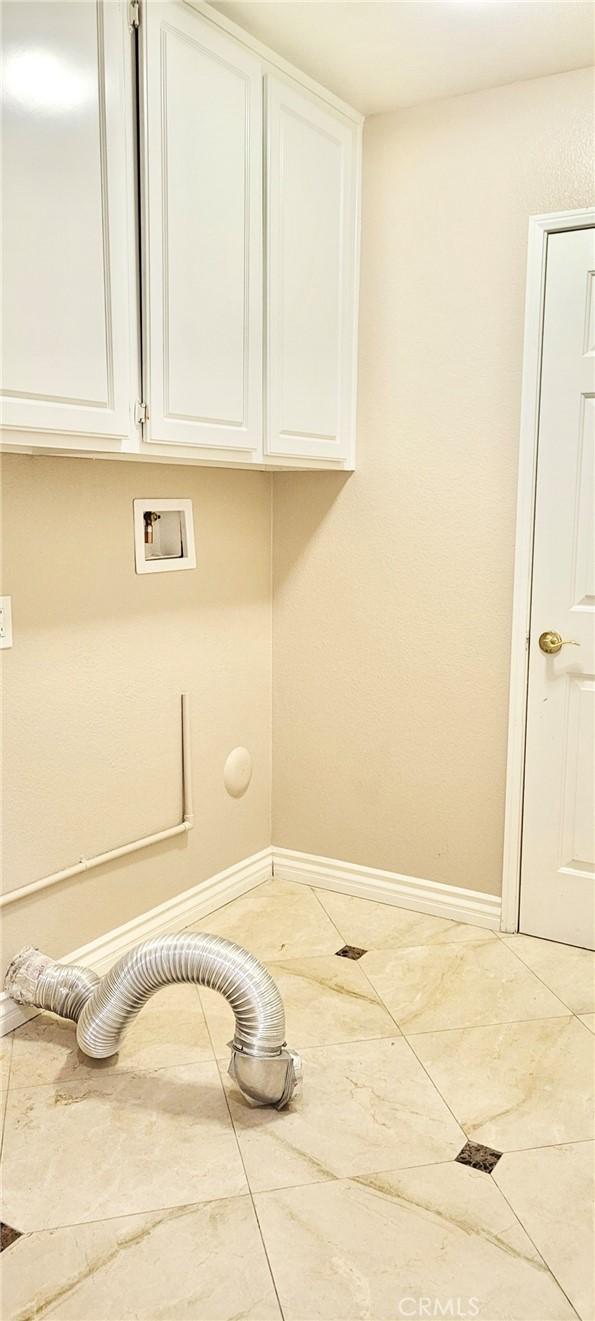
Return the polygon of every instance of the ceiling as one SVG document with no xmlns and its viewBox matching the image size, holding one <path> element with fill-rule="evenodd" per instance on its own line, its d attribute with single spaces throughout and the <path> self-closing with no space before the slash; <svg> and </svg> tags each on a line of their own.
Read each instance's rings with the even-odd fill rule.
<svg viewBox="0 0 595 1321">
<path fill-rule="evenodd" d="M 221 0 L 213 6 L 365 114 L 373 114 L 521 80 L 584 67 L 594 62 L 594 5 L 580 0 L 427 0 L 406 0 L 329 3 L 325 0 Z"/>
</svg>

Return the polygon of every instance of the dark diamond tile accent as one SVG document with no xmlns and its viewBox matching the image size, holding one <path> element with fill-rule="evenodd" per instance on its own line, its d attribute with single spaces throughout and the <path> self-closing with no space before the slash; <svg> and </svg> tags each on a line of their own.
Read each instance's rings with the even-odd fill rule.
<svg viewBox="0 0 595 1321">
<path fill-rule="evenodd" d="M 0 1222 L 0 1253 L 10 1246 L 21 1236 L 21 1232 L 13 1228 L 4 1222 Z"/>
<path fill-rule="evenodd" d="M 468 1141 L 457 1156 L 456 1161 L 482 1172 L 491 1173 L 503 1153 L 484 1145 Z"/>
<path fill-rule="evenodd" d="M 336 956 L 355 960 L 360 959 L 367 951 L 361 948 L 349 945 L 345 945 L 340 950 L 336 951 Z"/>
</svg>

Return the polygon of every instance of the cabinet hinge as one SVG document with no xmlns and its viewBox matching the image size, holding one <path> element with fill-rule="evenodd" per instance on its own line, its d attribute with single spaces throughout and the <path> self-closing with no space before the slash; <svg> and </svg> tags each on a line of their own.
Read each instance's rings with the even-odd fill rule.
<svg viewBox="0 0 595 1321">
<path fill-rule="evenodd" d="M 141 425 L 146 423 L 148 419 L 148 409 L 147 404 L 141 401 L 137 400 L 135 404 L 134 417 L 136 423 Z"/>
<path fill-rule="evenodd" d="M 140 5 L 139 0 L 130 0 L 129 7 L 129 25 L 131 29 L 138 29 L 140 25 Z"/>
</svg>

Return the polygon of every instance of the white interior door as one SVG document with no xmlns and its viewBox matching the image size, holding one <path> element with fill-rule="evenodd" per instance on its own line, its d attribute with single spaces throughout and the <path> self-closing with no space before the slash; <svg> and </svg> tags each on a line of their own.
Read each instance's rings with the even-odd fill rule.
<svg viewBox="0 0 595 1321">
<path fill-rule="evenodd" d="M 530 647 L 521 882 L 520 931 L 563 942 L 593 947 L 595 907 L 595 818 L 594 795 L 595 723 L 595 551 L 594 522 L 595 448 L 595 229 L 589 228 L 551 234 L 548 240 L 539 433 Z M 566 640 L 558 651 L 558 639 L 540 638 L 550 632 Z"/>
<path fill-rule="evenodd" d="M 348 461 L 352 452 L 354 426 L 356 317 L 356 249 L 359 129 L 313 97 L 273 77 L 267 77 L 268 200 L 267 233 L 267 421 L 266 449 L 268 454 Z"/>
<path fill-rule="evenodd" d="M 126 4 L 100 1 L 74 4 L 64 0 L 8 0 L 2 6 L 3 79 L 2 84 L 2 421 L 7 428 L 46 431 L 48 444 L 68 446 L 68 433 L 106 437 L 127 437 L 131 428 L 131 404 L 136 394 L 134 255 L 131 47 Z"/>
<path fill-rule="evenodd" d="M 255 451 L 261 442 L 262 350 L 262 73 L 258 59 L 183 3 L 155 1 L 144 6 L 141 27 L 144 45 L 145 298 L 146 302 L 145 389 L 150 414 L 144 440 L 162 444 Z"/>
</svg>

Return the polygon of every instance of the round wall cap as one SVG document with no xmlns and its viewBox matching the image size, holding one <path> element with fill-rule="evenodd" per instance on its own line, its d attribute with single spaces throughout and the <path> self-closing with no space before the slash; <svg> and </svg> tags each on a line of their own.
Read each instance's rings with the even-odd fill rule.
<svg viewBox="0 0 595 1321">
<path fill-rule="evenodd" d="M 252 758 L 246 747 L 238 746 L 230 752 L 225 762 L 223 773 L 224 785 L 229 795 L 235 798 L 240 798 L 247 792 L 252 776 Z"/>
</svg>

